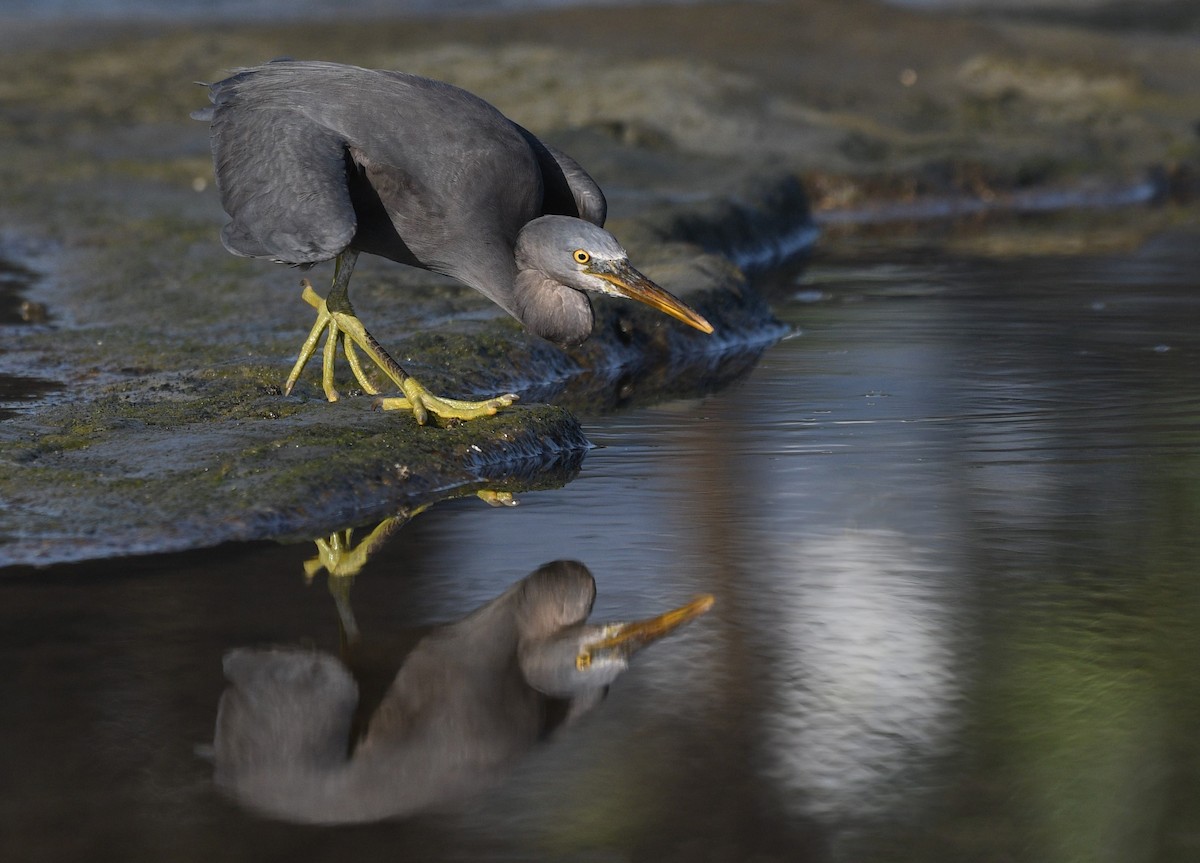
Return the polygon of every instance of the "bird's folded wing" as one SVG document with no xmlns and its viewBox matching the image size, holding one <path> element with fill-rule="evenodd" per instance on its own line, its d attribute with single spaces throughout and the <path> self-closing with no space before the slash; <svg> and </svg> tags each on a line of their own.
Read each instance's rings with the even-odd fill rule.
<svg viewBox="0 0 1200 863">
<path fill-rule="evenodd" d="M 571 157 L 543 142 L 526 129 L 514 123 L 517 129 L 530 145 L 537 159 L 543 178 L 543 215 L 565 215 L 581 218 L 603 228 L 608 206 L 605 197 L 599 186 L 583 168 Z"/>
<path fill-rule="evenodd" d="M 336 132 L 317 124 L 293 107 L 257 98 L 253 90 L 243 93 L 237 76 L 213 87 L 211 138 L 217 182 L 224 207 L 232 218 L 221 234 L 225 246 L 235 254 L 295 264 L 310 264 L 332 258 L 345 249 L 355 234 L 357 223 L 347 184 L 347 153 L 345 140 Z"/>
</svg>

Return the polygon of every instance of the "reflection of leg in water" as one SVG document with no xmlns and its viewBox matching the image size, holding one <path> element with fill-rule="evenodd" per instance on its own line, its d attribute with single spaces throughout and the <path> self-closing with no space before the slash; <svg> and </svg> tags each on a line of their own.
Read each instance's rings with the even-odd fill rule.
<svg viewBox="0 0 1200 863">
<path fill-rule="evenodd" d="M 376 551 L 400 528 L 433 505 L 432 501 L 383 520 L 357 546 L 353 545 L 353 529 L 348 529 L 331 534 L 328 538 L 314 540 L 319 554 L 303 563 L 306 580 L 310 582 L 321 569 L 325 569 L 331 579 L 357 575 Z M 516 506 L 519 502 L 511 492 L 488 490 L 480 490 L 473 493 L 491 506 Z"/>
<path fill-rule="evenodd" d="M 328 573 L 328 587 L 334 599 L 338 614 L 340 642 L 343 653 L 360 642 L 361 636 L 350 605 L 349 594 L 355 577 L 375 553 L 391 536 L 412 519 L 433 505 L 432 501 L 383 520 L 357 545 L 353 544 L 353 528 L 336 532 L 325 538 L 315 539 L 318 555 L 303 562 L 306 581 L 310 583 L 322 568 Z M 491 506 L 515 506 L 519 503 L 510 491 L 480 490 L 475 492 L 476 496 Z"/>
<path fill-rule="evenodd" d="M 351 578 L 361 570 L 377 550 L 385 544 L 388 538 L 414 517 L 427 509 L 430 504 L 426 504 L 410 511 L 406 511 L 383 520 L 356 547 L 353 543 L 353 529 L 348 529 L 331 534 L 327 539 L 315 539 L 318 555 L 303 563 L 306 581 L 311 582 L 321 569 L 325 569 L 332 581 L 341 578 Z"/>
<path fill-rule="evenodd" d="M 353 575 L 343 577 L 332 577 L 328 579 L 328 588 L 334 600 L 338 618 L 340 654 L 345 658 L 350 650 L 358 645 L 361 641 L 361 636 L 350 601 L 350 592 L 353 582 Z"/>
</svg>

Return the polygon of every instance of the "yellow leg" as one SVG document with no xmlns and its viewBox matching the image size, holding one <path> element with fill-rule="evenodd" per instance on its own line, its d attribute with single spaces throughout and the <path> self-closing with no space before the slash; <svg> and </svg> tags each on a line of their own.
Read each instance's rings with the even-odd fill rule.
<svg viewBox="0 0 1200 863">
<path fill-rule="evenodd" d="M 321 569 L 325 569 L 331 579 L 349 578 L 357 575 L 377 550 L 384 545 L 389 538 L 409 521 L 429 508 L 432 503 L 419 506 L 383 520 L 357 546 L 353 542 L 353 529 L 348 529 L 334 533 L 326 539 L 320 538 L 314 540 L 317 547 L 317 556 L 303 562 L 306 581 L 311 582 Z"/>
<path fill-rule="evenodd" d="M 339 395 L 333 383 L 337 344 L 340 336 L 350 366 L 358 383 L 367 394 L 377 395 L 379 391 L 366 376 L 350 335 L 339 326 L 339 321 L 347 317 L 341 313 L 331 313 L 322 299 L 307 280 L 302 280 L 303 291 L 302 299 L 317 310 L 317 319 L 304 343 L 285 384 L 284 393 L 290 394 L 304 367 L 314 354 L 321 335 L 328 331 L 322 358 L 322 385 L 328 401 L 338 401 Z"/>
<path fill-rule="evenodd" d="M 367 378 L 363 370 L 358 357 L 358 353 L 354 347 L 354 343 L 348 336 L 343 335 L 343 348 L 348 362 L 353 373 L 367 395 L 377 395 L 380 393 Z"/>
<path fill-rule="evenodd" d="M 353 541 L 353 529 L 338 531 L 325 538 L 316 538 L 317 555 L 303 562 L 306 583 L 311 582 L 323 568 L 332 580 L 356 576 L 370 559 L 399 529 L 433 505 L 431 501 L 382 520 L 369 534 L 356 545 Z M 519 502 L 511 492 L 484 489 L 474 493 L 478 498 L 492 506 L 517 506 Z"/>
<path fill-rule="evenodd" d="M 467 401 L 440 397 L 432 394 L 420 383 L 405 372 L 364 327 L 350 307 L 344 293 L 354 259 L 346 257 L 345 264 L 340 258 L 329 300 L 321 299 L 307 280 L 302 281 L 304 301 L 317 310 L 317 318 L 286 381 L 285 393 L 291 392 L 303 369 L 315 352 L 322 333 L 327 333 L 322 360 L 322 387 L 329 401 L 337 401 L 339 397 L 334 381 L 334 365 L 339 339 L 342 344 L 355 379 L 366 393 L 376 395 L 379 391 L 365 375 L 358 353 L 359 349 L 396 384 L 404 395 L 378 399 L 377 405 L 385 410 L 412 410 L 418 424 L 425 424 L 430 413 L 448 419 L 469 420 L 493 414 L 516 401 L 519 397 L 513 393 L 479 401 Z M 332 310 L 328 303 L 336 298 L 336 307 Z"/>
<path fill-rule="evenodd" d="M 375 404 L 383 410 L 397 410 L 412 409 L 419 424 L 425 424 L 429 412 L 444 418 L 468 420 L 495 414 L 499 409 L 510 405 L 519 398 L 514 394 L 506 394 L 482 401 L 466 401 L 440 397 L 432 394 L 414 378 L 408 377 L 400 386 L 406 395 L 402 397 L 383 397 L 376 399 Z"/>
<path fill-rule="evenodd" d="M 302 283 L 304 290 L 302 296 L 305 301 L 314 304 L 310 296 L 317 298 L 318 317 L 302 346 L 298 357 L 286 381 L 284 389 L 284 394 L 290 394 L 296 383 L 304 367 L 312 356 L 321 335 L 330 326 L 330 316 L 323 304 L 312 289 L 311 285 L 305 279 Z M 330 400 L 337 401 L 336 390 L 331 394 L 327 388 L 326 395 Z"/>
</svg>

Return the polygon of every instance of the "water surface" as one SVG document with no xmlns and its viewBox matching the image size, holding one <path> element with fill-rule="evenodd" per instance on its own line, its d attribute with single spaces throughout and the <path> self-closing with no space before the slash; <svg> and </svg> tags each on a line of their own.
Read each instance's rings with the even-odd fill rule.
<svg viewBox="0 0 1200 863">
<path fill-rule="evenodd" d="M 173 556 L 7 573 L 0 580 L 0 784 L 0 856 L 7 860 L 503 859 L 508 860 L 1067 861 L 1192 860 L 1200 851 L 1200 355 L 1199 237 L 1176 232 L 1122 254 L 994 259 L 949 256 L 924 250 L 825 258 L 773 288 L 794 335 L 768 350 L 751 373 L 712 395 L 588 419 L 595 449 L 566 488 L 526 493 L 517 508 L 491 508 L 472 498 L 436 505 L 401 528 L 356 577 L 350 597 L 366 640 L 462 616 L 547 560 L 575 557 L 591 567 L 600 588 L 594 618 L 643 617 L 707 591 L 717 597 L 711 613 L 638 659 L 598 709 L 522 758 L 498 784 L 443 810 L 364 827 L 305 828 L 259 818 L 219 796 L 195 747 L 211 739 L 225 650 L 270 642 L 337 650 L 336 614 L 322 576 L 306 585 L 303 565 L 316 547 L 260 544 Z"/>
</svg>

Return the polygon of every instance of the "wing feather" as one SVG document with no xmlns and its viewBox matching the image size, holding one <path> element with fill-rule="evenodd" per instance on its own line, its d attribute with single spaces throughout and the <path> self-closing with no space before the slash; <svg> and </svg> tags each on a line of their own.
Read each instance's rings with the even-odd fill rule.
<svg viewBox="0 0 1200 863">
<path fill-rule="evenodd" d="M 530 132 L 519 125 L 514 124 L 533 150 L 542 173 L 544 199 L 543 204 L 543 215 L 565 215 L 578 217 L 603 228 L 607 212 L 607 203 L 602 190 L 586 171 L 571 157 L 543 142 Z"/>
<path fill-rule="evenodd" d="M 216 178 L 223 205 L 232 219 L 222 232 L 223 242 L 232 253 L 296 264 L 311 264 L 334 257 L 348 247 L 358 227 L 347 180 L 346 141 L 338 132 L 313 121 L 297 108 L 296 100 L 259 80 L 252 69 L 210 86 L 213 105 L 210 133 Z"/>
</svg>

